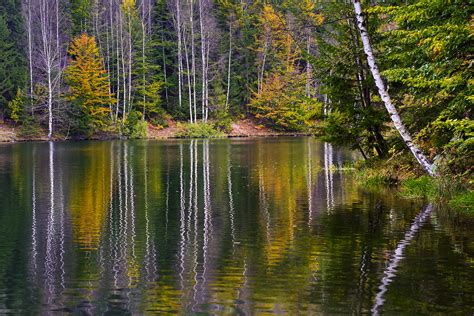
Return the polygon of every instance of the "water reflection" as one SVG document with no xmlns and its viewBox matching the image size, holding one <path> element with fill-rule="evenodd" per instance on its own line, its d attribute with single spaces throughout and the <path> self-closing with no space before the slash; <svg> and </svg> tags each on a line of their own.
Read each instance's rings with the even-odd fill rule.
<svg viewBox="0 0 474 316">
<path fill-rule="evenodd" d="M 431 206 L 418 215 L 421 204 L 399 199 L 390 192 L 372 193 L 358 189 L 340 167 L 353 159 L 351 152 L 309 138 L 291 139 L 153 142 L 121 142 L 24 144 L 7 147 L 8 151 L 0 151 L 0 189 L 6 198 L 0 202 L 0 312 L 46 314 L 55 311 L 93 314 L 110 313 L 150 314 L 155 313 L 310 313 L 373 313 L 386 312 L 430 310 L 472 311 L 473 273 L 465 258 L 472 258 L 471 237 L 459 223 L 452 225 L 443 217 L 432 216 Z M 427 300 L 426 287 L 435 293 Z M 466 294 L 460 295 L 457 289 L 461 284 Z M 30 168 L 16 168 L 22 162 Z M 433 269 L 442 269 L 441 273 L 433 273 Z"/>
<path fill-rule="evenodd" d="M 405 234 L 403 239 L 398 243 L 396 248 L 387 266 L 384 270 L 382 279 L 381 284 L 378 289 L 379 289 L 375 298 L 375 303 L 371 310 L 373 315 L 379 315 L 380 309 L 383 305 L 385 301 L 384 295 L 387 291 L 390 284 L 396 276 L 396 271 L 401 261 L 404 257 L 404 252 L 416 234 L 422 227 L 422 226 L 429 216 L 432 211 L 433 205 L 429 203 L 415 218 L 412 224 Z"/>
</svg>

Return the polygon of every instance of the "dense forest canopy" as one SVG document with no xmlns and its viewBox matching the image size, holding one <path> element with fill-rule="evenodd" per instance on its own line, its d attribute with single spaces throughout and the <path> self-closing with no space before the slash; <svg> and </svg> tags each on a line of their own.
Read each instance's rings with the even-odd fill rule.
<svg viewBox="0 0 474 316">
<path fill-rule="evenodd" d="M 351 1 L 285 0 L 3 0 L 0 9 L 0 115 L 20 126 L 25 133 L 39 133 L 47 130 L 49 137 L 65 135 L 89 136 L 98 132 L 108 132 L 130 137 L 144 137 L 148 124 L 165 126 L 168 119 L 214 124 L 216 128 L 226 129 L 234 117 L 250 116 L 276 130 L 319 133 L 332 142 L 350 145 L 365 157 L 386 157 L 404 150 L 404 144 L 394 130 L 370 71 Z M 466 173 L 466 165 L 474 165 L 472 155 L 473 138 L 472 103 L 473 7 L 468 0 L 437 0 L 396 1 L 363 1 L 365 22 L 383 78 L 393 101 L 414 140 L 432 160 L 445 160 L 450 170 Z"/>
</svg>

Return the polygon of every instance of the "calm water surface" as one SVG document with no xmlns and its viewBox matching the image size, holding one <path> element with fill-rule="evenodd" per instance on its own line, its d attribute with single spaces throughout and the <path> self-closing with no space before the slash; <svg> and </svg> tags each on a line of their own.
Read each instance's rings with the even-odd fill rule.
<svg viewBox="0 0 474 316">
<path fill-rule="evenodd" d="M 348 173 L 337 169 L 355 159 L 351 152 L 322 143 L 312 138 L 279 138 L 275 139 L 256 139 L 172 141 L 136 141 L 0 144 L 0 313 L 25 314 L 153 314 L 157 313 L 188 314 L 251 314 L 274 313 L 299 314 L 393 314 L 474 313 L 474 237 L 473 220 L 419 201 L 399 199 L 393 191 L 374 192 L 356 186 Z"/>
</svg>

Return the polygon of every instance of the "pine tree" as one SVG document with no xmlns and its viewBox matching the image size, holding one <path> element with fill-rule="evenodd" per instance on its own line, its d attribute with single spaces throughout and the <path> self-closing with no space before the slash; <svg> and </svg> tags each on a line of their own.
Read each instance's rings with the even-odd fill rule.
<svg viewBox="0 0 474 316">
<path fill-rule="evenodd" d="M 99 50 L 96 45 L 95 38 L 84 33 L 73 40 L 68 51 L 70 59 L 65 74 L 66 81 L 70 87 L 69 99 L 77 106 L 81 108 L 83 116 L 81 121 L 87 126 L 81 126 L 93 129 L 103 127 L 107 124 L 108 116 L 110 112 L 110 105 L 115 101 L 109 91 L 108 84 L 108 75 L 103 65 L 103 61 L 99 54 Z"/>
<path fill-rule="evenodd" d="M 0 14 L 0 85 L 0 115 L 7 107 L 9 101 L 15 96 L 17 81 L 17 53 L 13 43 L 9 39 L 10 33 L 8 29 L 5 17 Z"/>
</svg>

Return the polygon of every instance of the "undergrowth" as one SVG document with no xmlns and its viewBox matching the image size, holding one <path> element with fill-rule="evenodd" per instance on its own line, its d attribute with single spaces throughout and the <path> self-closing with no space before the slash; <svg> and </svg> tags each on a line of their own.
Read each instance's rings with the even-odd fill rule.
<svg viewBox="0 0 474 316">
<path fill-rule="evenodd" d="M 217 138 L 226 137 L 225 133 L 217 129 L 212 123 L 208 122 L 199 122 L 195 123 L 177 123 L 178 131 L 176 134 L 177 137 L 188 138 Z"/>
<path fill-rule="evenodd" d="M 466 211 L 474 214 L 474 192 L 472 189 L 472 183 L 467 175 L 453 175 L 447 167 L 441 163 L 437 167 L 439 176 L 435 178 L 430 177 L 425 174 L 413 160 L 410 156 L 404 155 L 399 155 L 386 160 L 374 160 L 362 161 L 355 165 L 355 178 L 358 183 L 367 187 L 376 188 L 382 186 L 397 186 L 400 197 L 414 199 L 426 199 L 437 202 L 444 203 L 454 208 Z"/>
</svg>

